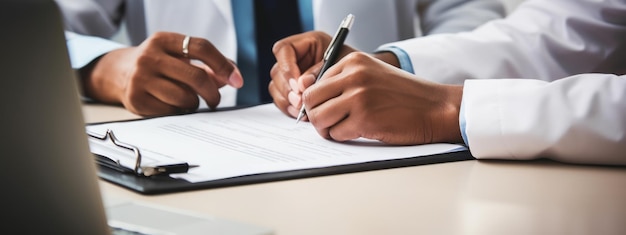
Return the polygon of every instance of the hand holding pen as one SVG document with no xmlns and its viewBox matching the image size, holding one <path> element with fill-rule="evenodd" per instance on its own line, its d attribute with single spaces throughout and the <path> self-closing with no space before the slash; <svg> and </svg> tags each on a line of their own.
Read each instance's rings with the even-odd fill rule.
<svg viewBox="0 0 626 235">
<path fill-rule="evenodd" d="M 330 43 L 323 56 L 323 64 L 321 69 L 316 79 L 316 82 L 320 80 L 326 70 L 333 65 L 336 61 L 339 54 L 340 50 L 343 45 L 345 40 L 354 21 L 354 15 L 350 14 L 344 18 L 344 19 L 341 23 L 338 30 L 333 38 Z M 303 104 L 298 115 L 296 119 L 297 124 L 306 113 L 304 104 Z"/>
</svg>

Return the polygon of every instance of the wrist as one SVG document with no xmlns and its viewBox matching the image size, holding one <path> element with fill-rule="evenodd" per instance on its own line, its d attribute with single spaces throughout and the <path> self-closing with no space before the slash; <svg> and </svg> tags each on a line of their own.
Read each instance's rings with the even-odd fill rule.
<svg viewBox="0 0 626 235">
<path fill-rule="evenodd" d="M 128 48 L 114 50 L 96 59 L 86 66 L 80 71 L 82 86 L 85 96 L 100 102 L 117 104 L 121 103 L 121 94 L 122 88 L 121 84 L 117 84 L 116 80 L 120 75 L 116 67 L 125 62 L 122 62 L 124 51 L 128 50 Z"/>
<path fill-rule="evenodd" d="M 379 51 L 381 52 L 377 52 L 372 55 L 373 57 L 378 59 L 386 63 L 394 66 L 401 69 L 400 64 L 398 57 L 393 53 L 388 51 Z"/>
<path fill-rule="evenodd" d="M 442 142 L 457 143 L 464 143 L 463 138 L 461 134 L 461 129 L 460 125 L 459 120 L 463 90 L 463 85 L 443 85 L 445 92 L 444 100 L 443 121 L 442 126 L 438 129 L 442 131 L 441 135 L 442 137 Z"/>
</svg>

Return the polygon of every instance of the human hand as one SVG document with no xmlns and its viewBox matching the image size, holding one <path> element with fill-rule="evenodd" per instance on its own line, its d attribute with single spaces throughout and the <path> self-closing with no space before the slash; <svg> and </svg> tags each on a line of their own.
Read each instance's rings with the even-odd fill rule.
<svg viewBox="0 0 626 235">
<path fill-rule="evenodd" d="M 86 96 L 102 102 L 111 103 L 120 103 L 129 110 L 137 114 L 145 116 L 169 114 L 183 112 L 196 109 L 199 103 L 198 95 L 205 100 L 209 108 L 215 108 L 219 103 L 221 97 L 218 89 L 227 84 L 239 89 L 243 84 L 243 79 L 238 69 L 234 63 L 225 57 L 206 39 L 192 37 L 189 42 L 187 58 L 182 51 L 182 44 L 185 36 L 180 34 L 167 32 L 160 32 L 153 35 L 138 46 L 111 51 L 102 57 L 83 73 L 84 89 Z M 190 59 L 195 59 L 202 63 L 190 64 Z"/>
<path fill-rule="evenodd" d="M 314 125 L 317 131 L 322 137 L 339 141 L 346 141 L 356 139 L 360 137 L 377 140 L 388 144 L 401 145 L 409 145 L 442 142 L 449 142 L 458 143 L 462 142 L 459 124 L 459 112 L 463 87 L 439 84 L 417 78 L 413 75 L 362 52 L 355 52 L 346 56 L 326 71 L 320 81 L 305 90 L 303 94 L 303 100 L 309 121 Z"/>
<path fill-rule="evenodd" d="M 272 80 L 269 85 L 269 91 L 273 98 L 274 103 L 281 111 L 287 115 L 295 118 L 298 114 L 301 106 L 301 93 L 314 82 L 322 64 L 323 55 L 331 40 L 331 36 L 321 31 L 312 31 L 295 35 L 282 39 L 274 44 L 273 51 L 277 61 L 271 70 L 271 74 Z M 348 46 L 343 46 L 338 59 L 355 50 Z"/>
</svg>

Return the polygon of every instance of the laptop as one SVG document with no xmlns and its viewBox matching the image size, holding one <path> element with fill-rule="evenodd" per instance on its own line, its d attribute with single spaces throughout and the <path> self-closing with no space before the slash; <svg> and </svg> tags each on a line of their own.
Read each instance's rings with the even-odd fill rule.
<svg viewBox="0 0 626 235">
<path fill-rule="evenodd" d="M 89 149 L 76 78 L 70 64 L 63 31 L 62 20 L 57 6 L 53 0 L 3 0 L 0 4 L 0 81 L 0 101 L 2 109 L 0 116 L 0 153 L 1 207 L 3 215 L 2 226 L 3 233 L 9 232 L 17 234 L 238 234 L 272 234 L 270 229 L 241 222 L 178 211 L 152 204 L 116 199 L 103 201 L 97 178 L 95 160 Z"/>
</svg>

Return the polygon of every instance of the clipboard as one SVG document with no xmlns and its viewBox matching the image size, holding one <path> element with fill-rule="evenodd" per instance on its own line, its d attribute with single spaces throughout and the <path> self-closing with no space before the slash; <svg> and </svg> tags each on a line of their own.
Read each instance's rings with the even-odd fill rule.
<svg viewBox="0 0 626 235">
<path fill-rule="evenodd" d="M 138 169 L 124 169 L 117 166 L 109 161 L 103 161 L 102 157 L 111 158 L 94 154 L 94 156 L 98 161 L 98 176 L 102 179 L 117 185 L 144 195 L 153 195 L 196 190 L 209 189 L 279 181 L 313 177 L 343 174 L 403 167 L 469 160 L 475 159 L 468 150 L 458 151 L 429 155 L 377 161 L 371 161 L 352 164 L 345 164 L 304 169 L 289 170 L 274 172 L 243 175 L 220 179 L 196 182 L 192 182 L 182 179 L 170 177 L 170 174 L 157 174 L 150 176 L 143 175 L 136 171 Z M 216 111 L 201 110 L 198 112 L 215 112 L 240 109 L 249 107 L 243 107 L 223 109 Z M 130 122 L 146 120 L 146 119 L 119 121 L 122 122 Z M 104 123 L 94 123 L 89 125 L 112 123 L 117 122 L 106 122 Z M 142 147 L 137 147 L 140 151 Z"/>
<path fill-rule="evenodd" d="M 98 171 L 98 176 L 107 181 L 144 195 L 153 195 L 187 191 L 218 188 L 270 182 L 334 175 L 388 169 L 451 162 L 469 160 L 476 160 L 471 155 L 469 151 L 460 151 L 442 154 L 376 162 L 371 162 L 348 165 L 344 165 L 321 168 L 298 170 L 242 176 L 224 179 L 193 183 L 180 179 L 172 178 L 166 175 L 161 175 L 149 177 L 143 177 L 130 173 L 123 173 L 104 165 L 99 164 Z"/>
</svg>

